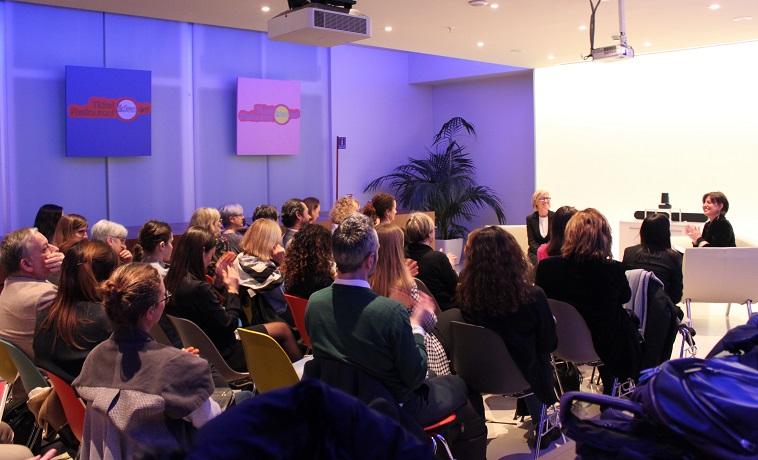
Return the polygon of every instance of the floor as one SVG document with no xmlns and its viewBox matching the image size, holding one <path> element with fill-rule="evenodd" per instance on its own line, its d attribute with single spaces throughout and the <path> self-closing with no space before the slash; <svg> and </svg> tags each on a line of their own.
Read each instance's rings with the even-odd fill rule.
<svg viewBox="0 0 758 460">
<path fill-rule="evenodd" d="M 504 459 L 512 460 L 532 458 L 533 453 L 527 445 L 525 436 L 528 428 L 512 418 L 515 412 L 515 399 L 491 395 L 485 397 L 485 412 L 488 430 L 487 460 Z M 705 357 L 715 344 L 728 329 L 745 323 L 748 317 L 745 305 L 732 305 L 730 316 L 725 316 L 727 304 L 692 304 L 693 326 L 697 332 L 695 339 L 697 347 L 697 357 Z M 550 446 L 550 448 L 541 452 L 540 459 L 574 459 L 574 446 L 572 440 L 562 446 L 559 441 Z M 675 343 L 672 358 L 679 358 L 680 340 Z M 582 386 L 585 391 L 589 378 L 588 369 L 582 369 L 585 376 Z"/>
</svg>

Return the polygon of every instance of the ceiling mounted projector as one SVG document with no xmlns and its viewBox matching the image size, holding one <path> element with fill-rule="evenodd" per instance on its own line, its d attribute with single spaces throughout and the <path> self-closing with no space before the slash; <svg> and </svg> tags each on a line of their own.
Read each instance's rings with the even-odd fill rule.
<svg viewBox="0 0 758 460">
<path fill-rule="evenodd" d="M 599 0 L 594 4 L 590 1 L 591 10 L 590 23 L 590 54 L 585 58 L 592 58 L 593 61 L 608 59 L 621 59 L 634 57 L 634 50 L 628 43 L 628 37 L 626 31 L 624 0 L 618 0 L 619 34 L 613 38 L 619 41 L 619 45 L 614 45 L 595 48 L 594 43 L 595 17 L 597 8 L 601 2 Z"/>
<path fill-rule="evenodd" d="M 268 38 L 274 40 L 325 47 L 329 47 L 365 39 L 371 37 L 370 24 L 370 18 L 350 8 L 356 3 L 352 0 L 323 0 L 319 3 L 313 2 L 309 3 L 302 0 L 289 0 L 289 4 L 302 4 L 300 6 L 279 14 L 268 21 Z"/>
<path fill-rule="evenodd" d="M 306 5 L 310 3 L 326 5 L 331 5 L 337 7 L 343 8 L 349 11 L 356 2 L 355 0 L 288 0 L 288 6 L 290 10 L 292 10 Z"/>
</svg>

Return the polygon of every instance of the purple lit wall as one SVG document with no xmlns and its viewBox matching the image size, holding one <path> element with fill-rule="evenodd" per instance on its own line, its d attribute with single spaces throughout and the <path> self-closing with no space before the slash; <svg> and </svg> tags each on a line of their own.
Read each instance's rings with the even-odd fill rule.
<svg viewBox="0 0 758 460">
<path fill-rule="evenodd" d="M 340 164 L 340 193 L 355 193 L 364 203 L 363 186 L 374 177 L 385 174 L 412 155 L 423 155 L 435 130 L 447 117 L 460 114 L 474 121 L 481 134 L 471 151 L 476 153 L 482 182 L 495 187 L 504 199 L 511 220 L 523 218 L 534 181 L 531 74 L 445 83 L 449 80 L 503 74 L 513 68 L 353 45 L 328 49 L 268 41 L 264 33 L 12 2 L 0 2 L 0 137 L 0 232 L 31 224 L 38 206 L 50 202 L 86 216 L 91 223 L 106 217 L 132 227 L 156 217 L 169 222 L 187 221 L 194 207 L 241 202 L 249 215 L 257 204 L 268 202 L 278 207 L 289 197 L 319 196 L 324 212 L 331 206 L 334 192 L 334 138 L 338 135 L 349 138 Z M 64 75 L 66 65 L 96 66 L 152 71 L 152 157 L 135 158 L 65 158 Z M 297 155 L 273 158 L 235 156 L 235 84 L 237 76 L 301 81 L 302 94 L 301 152 Z"/>
</svg>

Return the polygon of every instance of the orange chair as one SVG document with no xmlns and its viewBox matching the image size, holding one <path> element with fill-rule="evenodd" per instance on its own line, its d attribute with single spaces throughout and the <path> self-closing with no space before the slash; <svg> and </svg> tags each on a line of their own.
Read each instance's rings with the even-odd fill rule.
<svg viewBox="0 0 758 460">
<path fill-rule="evenodd" d="M 52 385 L 53 389 L 57 394 L 67 421 L 70 428 L 75 437 L 81 442 L 82 441 L 84 420 L 85 416 L 85 407 L 83 403 L 76 393 L 72 386 L 59 377 L 46 370 L 48 378 Z"/>
<path fill-rule="evenodd" d="M 312 349 L 311 341 L 305 326 L 305 316 L 308 300 L 306 299 L 287 294 L 285 294 L 285 298 L 288 304 L 296 326 L 304 344 L 305 344 L 308 349 Z"/>
</svg>

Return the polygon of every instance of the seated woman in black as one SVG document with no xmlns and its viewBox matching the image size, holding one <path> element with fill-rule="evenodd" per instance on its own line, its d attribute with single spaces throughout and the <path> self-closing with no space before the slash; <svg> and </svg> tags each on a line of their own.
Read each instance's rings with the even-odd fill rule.
<svg viewBox="0 0 758 460">
<path fill-rule="evenodd" d="M 681 300 L 683 287 L 682 262 L 682 254 L 671 249 L 670 221 L 667 215 L 660 213 L 654 213 L 643 220 L 640 231 L 640 238 L 641 244 L 628 247 L 624 252 L 622 262 L 625 270 L 642 269 L 653 272 L 659 280 L 663 283 L 665 292 L 675 305 Z"/>
<path fill-rule="evenodd" d="M 286 252 L 283 268 L 284 272 L 284 285 L 286 293 L 301 298 L 308 299 L 312 293 L 331 285 L 334 279 L 336 269 L 332 254 L 331 243 L 331 232 L 319 224 L 309 224 L 304 226 L 294 236 Z"/>
<path fill-rule="evenodd" d="M 553 370 L 549 355 L 557 346 L 555 325 L 544 291 L 528 283 L 529 273 L 528 263 L 514 237 L 500 227 L 492 226 L 471 232 L 466 247 L 466 263 L 461 273 L 457 296 L 463 317 L 466 322 L 486 327 L 498 333 L 503 340 L 510 354 L 535 394 L 526 398 L 526 403 L 536 428 L 540 419 L 540 402 L 551 404 L 557 401 L 554 386 Z"/>
<path fill-rule="evenodd" d="M 631 291 L 622 264 L 611 259 L 611 231 L 606 219 L 601 213 L 591 207 L 575 214 L 567 224 L 561 257 L 552 257 L 545 259 L 538 264 L 536 272 L 536 284 L 541 287 L 549 298 L 566 302 L 574 306 L 585 320 L 592 336 L 594 347 L 604 364 L 599 369 L 606 393 L 610 394 L 614 379 L 637 378 L 640 370 L 641 348 L 636 322 L 622 305 L 631 298 Z"/>
<path fill-rule="evenodd" d="M 111 335 L 111 328 L 104 308 L 101 303 L 102 298 L 99 289 L 99 284 L 107 279 L 119 263 L 118 257 L 105 242 L 90 240 L 83 240 L 66 251 L 60 274 L 60 284 L 55 298 L 49 309 L 39 312 L 33 344 L 36 365 L 71 383 L 79 374 L 86 357 L 93 348 Z"/>
<path fill-rule="evenodd" d="M 216 237 L 210 232 L 200 227 L 190 227 L 184 234 L 174 250 L 169 271 L 165 279 L 166 289 L 174 295 L 168 306 L 168 314 L 188 319 L 196 324 L 206 333 L 230 366 L 237 371 L 245 371 L 247 368 L 241 342 L 235 337 L 235 331 L 240 325 L 241 308 L 239 294 L 239 273 L 233 265 L 235 254 L 228 252 L 219 258 L 216 267 L 216 276 L 213 282 L 223 294 L 216 290 L 205 278 L 205 273 L 216 251 Z M 300 354 L 293 336 L 285 323 L 271 323 L 252 327 L 250 329 L 269 334 L 277 340 L 292 359 L 300 359 Z"/>
<path fill-rule="evenodd" d="M 405 232 L 407 245 L 405 249 L 406 256 L 418 263 L 418 278 L 425 284 L 436 300 L 441 310 L 446 310 L 453 307 L 453 301 L 458 280 L 458 276 L 446 254 L 435 250 L 432 246 L 434 239 L 435 226 L 432 218 L 423 213 L 413 213 L 406 223 Z"/>
<path fill-rule="evenodd" d="M 709 192 L 703 195 L 703 211 L 708 220 L 704 226 L 702 232 L 695 225 L 688 225 L 686 229 L 687 235 L 693 240 L 693 246 L 698 247 L 710 246 L 713 247 L 736 247 L 735 237 L 732 226 L 725 217 L 729 209 L 729 203 L 725 195 L 721 192 Z"/>
<path fill-rule="evenodd" d="M 548 243 L 551 237 L 550 232 L 554 212 L 550 211 L 551 199 L 549 192 L 542 190 L 536 190 L 532 197 L 532 203 L 534 212 L 526 217 L 526 222 L 528 242 L 528 254 L 530 262 L 535 266 L 537 263 L 537 249 L 543 244 Z"/>
</svg>

